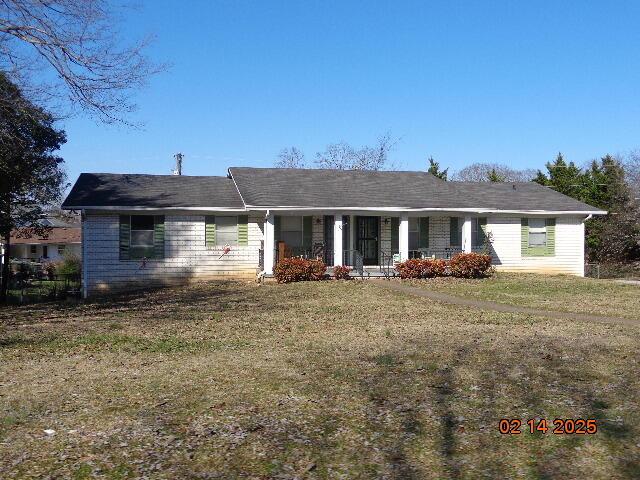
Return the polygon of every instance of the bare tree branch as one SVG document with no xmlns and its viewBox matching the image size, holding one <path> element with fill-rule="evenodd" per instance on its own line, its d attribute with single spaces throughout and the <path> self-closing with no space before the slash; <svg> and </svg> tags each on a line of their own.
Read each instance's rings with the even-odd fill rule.
<svg viewBox="0 0 640 480">
<path fill-rule="evenodd" d="M 118 122 L 130 124 L 125 118 L 136 108 L 131 98 L 133 92 L 146 84 L 149 77 L 162 70 L 164 66 L 152 64 L 143 53 L 151 40 L 147 38 L 135 44 L 122 47 L 117 27 L 119 19 L 112 3 L 106 0 L 0 0 L 0 69 L 4 71 L 31 96 L 41 100 L 44 96 L 48 100 L 65 98 L 72 105 L 107 123 Z M 43 73 L 38 77 L 46 77 L 48 72 L 54 72 L 55 81 L 36 83 L 32 74 L 35 69 Z"/>
</svg>

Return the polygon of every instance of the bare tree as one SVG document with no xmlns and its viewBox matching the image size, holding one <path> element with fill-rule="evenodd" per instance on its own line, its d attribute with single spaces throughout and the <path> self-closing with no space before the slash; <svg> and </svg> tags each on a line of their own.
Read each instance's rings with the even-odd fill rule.
<svg viewBox="0 0 640 480">
<path fill-rule="evenodd" d="M 304 153 L 301 150 L 294 146 L 282 149 L 279 154 L 274 166 L 281 168 L 306 168 L 306 161 Z"/>
<path fill-rule="evenodd" d="M 134 108 L 131 97 L 132 92 L 145 84 L 149 76 L 164 68 L 149 62 L 143 52 L 149 42 L 148 38 L 132 45 L 123 46 L 117 28 L 119 20 L 117 7 L 109 0 L 0 0 L 0 70 L 4 70 L 12 81 L 20 85 L 28 96 L 40 101 L 69 100 L 72 107 L 77 107 L 104 122 L 127 122 L 126 117 Z M 36 78 L 54 78 L 51 83 L 37 83 Z"/>
<path fill-rule="evenodd" d="M 629 153 L 623 161 L 623 163 L 625 170 L 627 181 L 636 199 L 640 200 L 640 150 L 634 150 Z"/>
<path fill-rule="evenodd" d="M 515 170 L 505 165 L 494 163 L 474 163 L 456 172 L 452 176 L 452 180 L 457 181 L 484 182 L 494 181 L 497 179 L 508 182 L 527 182 L 532 180 L 536 175 L 536 170 L 532 169 Z"/>
<path fill-rule="evenodd" d="M 331 144 L 326 147 L 325 151 L 316 153 L 316 165 L 320 168 L 351 170 L 379 170 L 383 169 L 388 159 L 388 154 L 393 147 L 398 142 L 388 133 L 378 138 L 376 146 L 365 146 L 358 149 L 355 148 L 345 142 Z"/>
</svg>

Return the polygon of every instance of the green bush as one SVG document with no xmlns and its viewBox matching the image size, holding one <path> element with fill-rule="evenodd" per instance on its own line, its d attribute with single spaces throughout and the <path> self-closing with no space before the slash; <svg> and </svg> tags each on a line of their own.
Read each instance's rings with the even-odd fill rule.
<svg viewBox="0 0 640 480">
<path fill-rule="evenodd" d="M 81 267 L 82 269 L 81 261 L 79 257 L 73 254 L 69 253 L 65 253 L 62 261 L 57 266 L 56 270 L 56 274 L 60 275 L 71 276 L 79 276 L 81 273 Z"/>
</svg>

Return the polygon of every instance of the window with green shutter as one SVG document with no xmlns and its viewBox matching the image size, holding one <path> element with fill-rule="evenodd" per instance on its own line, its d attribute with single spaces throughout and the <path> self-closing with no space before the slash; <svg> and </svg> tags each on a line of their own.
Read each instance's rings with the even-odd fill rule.
<svg viewBox="0 0 640 480">
<path fill-rule="evenodd" d="M 205 216 L 205 243 L 207 247 L 219 247 L 227 245 L 232 246 L 248 246 L 248 216 L 244 215 L 238 216 L 228 216 Z"/>
<path fill-rule="evenodd" d="M 165 234 L 164 233 L 164 216 L 140 215 L 121 215 L 119 229 L 119 254 L 121 260 L 158 259 L 164 257 Z"/>
<path fill-rule="evenodd" d="M 555 256 L 555 218 L 521 218 L 521 252 L 522 256 Z"/>
</svg>

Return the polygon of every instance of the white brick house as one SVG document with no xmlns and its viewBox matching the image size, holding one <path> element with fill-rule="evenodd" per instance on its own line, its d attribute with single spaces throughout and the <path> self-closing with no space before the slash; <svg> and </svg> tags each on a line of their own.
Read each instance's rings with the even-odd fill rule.
<svg viewBox="0 0 640 480">
<path fill-rule="evenodd" d="M 423 172 L 381 172 L 284 169 L 230 168 L 228 177 L 81 174 L 62 207 L 82 211 L 83 282 L 85 295 L 162 284 L 183 283 L 191 280 L 234 277 L 255 278 L 256 274 L 269 275 L 282 254 L 322 257 L 328 265 L 356 265 L 372 271 L 402 259 L 430 256 L 447 258 L 459 251 L 489 250 L 498 269 L 583 275 L 584 257 L 584 221 L 590 216 L 606 213 L 534 183 L 487 183 L 445 182 Z"/>
</svg>

